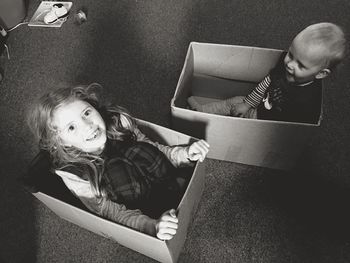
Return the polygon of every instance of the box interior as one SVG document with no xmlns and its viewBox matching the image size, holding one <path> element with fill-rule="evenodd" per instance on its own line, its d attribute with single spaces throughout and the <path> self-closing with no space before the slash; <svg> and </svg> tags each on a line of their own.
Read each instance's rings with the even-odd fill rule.
<svg viewBox="0 0 350 263">
<path fill-rule="evenodd" d="M 282 52 L 281 50 L 250 47 L 222 45 L 194 43 L 191 43 L 188 52 L 184 66 L 173 101 L 173 106 L 181 108 L 190 109 L 186 99 L 190 96 L 196 96 L 198 102 L 203 104 L 225 99 L 235 96 L 244 96 L 250 93 L 256 86 L 268 73 L 273 68 Z M 322 115 L 322 99 L 319 104 L 320 110 L 320 118 Z"/>
<path fill-rule="evenodd" d="M 176 262 L 179 256 L 185 241 L 188 228 L 193 219 L 193 214 L 196 210 L 204 187 L 204 181 L 205 165 L 202 163 L 198 163 L 193 167 L 188 169 L 185 176 L 189 182 L 184 194 L 177 208 L 178 217 L 180 222 L 177 233 L 173 239 L 169 241 L 163 241 L 156 238 L 103 218 L 88 211 L 82 203 L 68 189 L 63 182 L 60 177 L 50 172 L 50 160 L 49 155 L 45 152 L 40 152 L 38 156 L 34 159 L 27 173 L 22 179 L 22 185 L 60 217 L 102 236 L 112 239 L 120 244 L 161 262 Z M 139 128 L 151 139 L 166 145 L 177 145 L 188 144 L 196 139 L 178 132 L 141 120 L 137 120 Z"/>
<path fill-rule="evenodd" d="M 172 128 L 195 137 L 206 139 L 211 146 L 207 157 L 215 159 L 277 169 L 291 169 L 295 164 L 297 159 L 313 132 L 320 124 L 322 117 L 322 98 L 320 102 L 320 117 L 317 124 L 278 121 L 255 119 L 249 119 L 211 114 L 190 110 L 186 100 L 190 96 L 196 96 L 196 100 L 200 103 L 208 103 L 212 101 L 219 100 L 234 96 L 243 96 L 248 94 L 268 73 L 275 65 L 283 51 L 262 48 L 202 43 L 192 42 L 189 47 L 184 65 L 171 103 L 172 119 Z"/>
<path fill-rule="evenodd" d="M 62 179 L 51 170 L 50 166 L 51 161 L 49 155 L 46 151 L 40 151 L 30 165 L 27 173 L 21 180 L 26 189 L 32 192 L 41 192 L 53 197 L 64 202 L 86 211 L 89 211 L 80 201 L 77 197 L 73 195 L 64 183 Z M 171 143 L 171 137 L 164 137 L 150 126 L 139 120 L 142 132 L 144 133 L 153 140 L 165 145 L 172 143 L 175 145 L 187 145 L 186 141 L 181 142 L 181 140 L 177 139 Z M 179 169 L 180 173 L 179 176 L 179 180 L 183 187 L 182 189 L 184 193 L 194 171 L 194 167 L 188 167 Z"/>
</svg>

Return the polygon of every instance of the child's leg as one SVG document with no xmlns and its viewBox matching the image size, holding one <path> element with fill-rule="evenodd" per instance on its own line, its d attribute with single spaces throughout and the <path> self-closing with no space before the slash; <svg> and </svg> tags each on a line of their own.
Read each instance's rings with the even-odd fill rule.
<svg viewBox="0 0 350 263">
<path fill-rule="evenodd" d="M 195 110 L 207 113 L 209 113 L 221 115 L 231 115 L 231 110 L 234 105 L 238 103 L 242 103 L 244 98 L 246 97 L 242 96 L 236 96 L 225 100 L 210 103 L 202 105 L 196 101 L 195 97 L 190 97 L 188 98 L 188 102 L 191 108 Z"/>
</svg>

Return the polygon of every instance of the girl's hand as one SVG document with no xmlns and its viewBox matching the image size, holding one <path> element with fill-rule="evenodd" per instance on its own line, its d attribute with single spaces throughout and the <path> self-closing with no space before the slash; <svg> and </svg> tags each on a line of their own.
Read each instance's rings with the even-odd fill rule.
<svg viewBox="0 0 350 263">
<path fill-rule="evenodd" d="M 176 216 L 175 209 L 170 209 L 172 210 L 167 211 L 164 213 L 162 215 L 157 221 L 156 226 L 156 237 L 162 240 L 168 240 L 172 239 L 175 234 L 178 227 L 178 219 Z"/>
<path fill-rule="evenodd" d="M 192 161 L 198 161 L 203 162 L 209 150 L 209 144 L 204 140 L 200 140 L 193 143 L 193 144 L 188 147 L 188 159 Z"/>
</svg>

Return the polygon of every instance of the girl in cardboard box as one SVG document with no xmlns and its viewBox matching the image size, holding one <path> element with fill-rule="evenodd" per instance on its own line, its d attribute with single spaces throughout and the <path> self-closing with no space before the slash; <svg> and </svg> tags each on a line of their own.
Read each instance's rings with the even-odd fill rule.
<svg viewBox="0 0 350 263">
<path fill-rule="evenodd" d="M 60 177 L 73 194 L 78 197 L 89 210 L 108 219 L 164 240 L 169 240 L 175 235 L 178 223 L 174 208 L 181 198 L 182 192 L 177 180 L 177 175 L 183 172 L 181 167 L 192 166 L 195 161 L 203 161 L 210 146 L 203 140 L 195 142 L 188 146 L 166 146 L 150 140 L 137 128 L 135 121 L 124 108 L 117 106 L 101 106 L 95 90 L 99 85 L 93 84 L 86 87 L 79 87 L 59 89 L 42 96 L 30 113 L 28 119 L 31 129 L 38 139 L 40 149 L 49 152 L 52 160 L 52 168 Z"/>
<path fill-rule="evenodd" d="M 188 97 L 188 103 L 192 109 L 208 113 L 248 118 L 309 123 L 317 123 L 319 119 L 320 114 L 322 91 L 321 80 L 329 75 L 334 70 L 336 66 L 345 57 L 346 43 L 344 33 L 340 27 L 331 23 L 318 23 L 309 26 L 300 32 L 294 39 L 287 53 L 283 52 L 276 66 L 257 86 L 248 96 L 237 96 L 225 100 L 202 105 L 198 103 L 195 97 Z"/>
</svg>

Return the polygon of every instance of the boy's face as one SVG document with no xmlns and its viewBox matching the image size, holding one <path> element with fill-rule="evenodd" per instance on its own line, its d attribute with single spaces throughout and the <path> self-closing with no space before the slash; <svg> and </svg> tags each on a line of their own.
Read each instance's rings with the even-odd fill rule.
<svg viewBox="0 0 350 263">
<path fill-rule="evenodd" d="M 106 128 L 105 123 L 98 111 L 86 101 L 76 100 L 75 101 L 69 102 L 61 106 L 54 111 L 52 121 L 52 125 L 57 128 L 58 134 L 64 145 L 69 147 L 73 146 L 85 152 L 91 153 L 100 151 L 103 149 L 107 139 L 106 134 Z"/>
<path fill-rule="evenodd" d="M 288 82 L 297 84 L 301 84 L 306 83 L 312 81 L 317 78 L 322 78 L 328 75 L 328 69 L 325 69 L 325 54 L 326 50 L 322 46 L 314 44 L 310 44 L 305 41 L 299 34 L 293 41 L 286 56 L 284 60 L 286 71 L 286 78 Z M 324 72 L 325 70 L 327 74 L 325 76 Z"/>
</svg>

